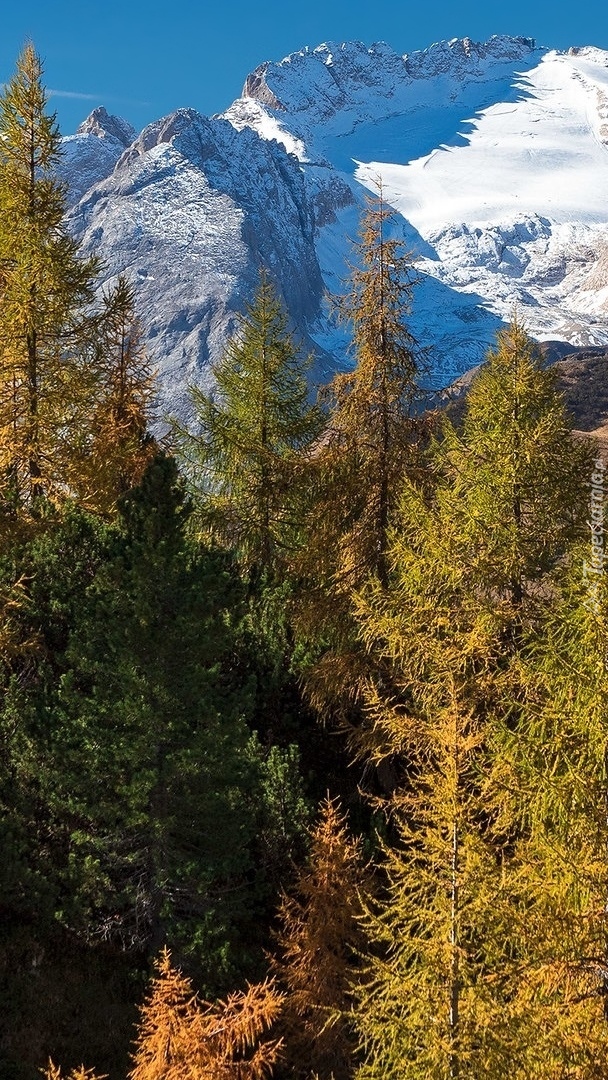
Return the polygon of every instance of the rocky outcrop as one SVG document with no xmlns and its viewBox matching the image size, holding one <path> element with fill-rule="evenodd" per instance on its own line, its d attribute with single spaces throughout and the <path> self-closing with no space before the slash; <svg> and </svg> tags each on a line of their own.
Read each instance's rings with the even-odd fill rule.
<svg viewBox="0 0 608 1080">
<path fill-rule="evenodd" d="M 103 106 L 93 111 L 79 127 L 74 135 L 65 137 L 62 141 L 62 162 L 59 169 L 60 178 L 66 182 L 68 189 L 68 197 L 70 204 L 76 204 L 92 186 L 109 176 L 126 147 L 136 138 L 135 129 L 123 119 L 109 114 Z"/>
<path fill-rule="evenodd" d="M 76 135 L 94 135 L 101 139 L 109 139 L 121 144 L 124 149 L 133 142 L 137 134 L 134 128 L 124 119 L 109 114 L 104 107 L 100 106 L 93 111 L 77 129 Z"/>
<path fill-rule="evenodd" d="M 265 77 L 269 64 L 268 62 L 261 65 L 248 75 L 244 84 L 241 97 L 246 98 L 251 98 L 273 109 L 284 109 L 281 103 L 272 92 L 267 85 Z"/>
</svg>

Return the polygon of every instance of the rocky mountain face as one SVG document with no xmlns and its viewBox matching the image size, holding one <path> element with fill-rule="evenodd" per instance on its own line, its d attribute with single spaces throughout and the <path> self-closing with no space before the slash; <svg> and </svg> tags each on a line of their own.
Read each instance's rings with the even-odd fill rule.
<svg viewBox="0 0 608 1080">
<path fill-rule="evenodd" d="M 242 94 L 223 115 L 208 118 L 186 109 L 153 123 L 137 136 L 125 123 L 98 109 L 66 140 L 62 173 L 72 193 L 69 226 L 86 250 L 102 255 L 107 281 L 124 271 L 134 280 L 148 348 L 159 369 L 164 407 L 185 414 L 187 383 L 204 383 L 254 288 L 260 265 L 270 268 L 305 346 L 316 351 L 318 380 L 348 363 L 344 330 L 332 324 L 323 296 L 340 290 L 364 195 L 381 180 L 385 197 L 398 212 L 395 229 L 411 250 L 420 277 L 411 318 L 413 332 L 429 352 L 432 386 L 445 385 L 481 359 L 497 328 L 516 311 L 533 335 L 579 347 L 608 345 L 608 54 L 592 48 L 559 53 L 540 48 L 529 38 L 493 37 L 483 45 L 463 38 L 402 57 L 384 44 L 325 44 L 261 66 L 247 77 Z"/>
<path fill-rule="evenodd" d="M 556 363 L 558 382 L 569 410 L 574 418 L 575 429 L 585 435 L 592 435 L 599 444 L 602 455 L 608 464 L 608 348 L 594 348 L 582 347 Z"/>
<path fill-rule="evenodd" d="M 104 107 L 97 107 L 80 126 L 75 134 L 62 139 L 63 159 L 59 175 L 68 185 L 71 202 L 76 202 L 95 184 L 109 175 L 123 152 L 136 139 L 137 133 L 132 126 L 120 118 L 109 115 Z"/>
<path fill-rule="evenodd" d="M 239 131 L 226 121 L 206 118 L 185 108 L 148 126 L 112 163 L 107 174 L 78 198 L 79 169 L 75 170 L 74 203 L 67 220 L 70 228 L 81 241 L 83 253 L 98 253 L 104 261 L 107 282 L 124 272 L 136 283 L 139 312 L 150 354 L 158 366 L 164 405 L 181 414 L 186 410 L 185 395 L 189 382 L 206 383 L 211 363 L 219 357 L 227 339 L 236 329 L 236 313 L 242 310 L 254 291 L 260 266 L 267 266 L 277 281 L 294 320 L 307 338 L 306 327 L 318 312 L 323 286 L 314 246 L 314 220 L 298 162 L 275 143 L 260 139 L 251 129 Z M 117 147 L 114 138 L 100 137 L 101 151 L 97 161 L 100 170 Z M 71 164 L 89 152 L 89 138 L 95 138 L 87 121 L 87 131 L 73 138 L 81 141 Z"/>
</svg>

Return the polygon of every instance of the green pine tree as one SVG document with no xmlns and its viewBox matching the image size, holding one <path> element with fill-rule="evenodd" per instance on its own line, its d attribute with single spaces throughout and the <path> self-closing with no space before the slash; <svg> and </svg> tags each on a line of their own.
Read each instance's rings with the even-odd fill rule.
<svg viewBox="0 0 608 1080">
<path fill-rule="evenodd" d="M 302 503 L 307 457 L 323 426 L 319 409 L 309 404 L 305 362 L 288 331 L 287 318 L 266 273 L 262 271 L 256 296 L 242 319 L 239 334 L 229 343 L 225 356 L 213 369 L 216 386 L 211 395 L 195 388 L 191 390 L 199 431 L 195 436 L 182 435 L 182 446 L 195 482 L 201 517 L 210 535 L 236 551 L 244 566 L 270 570 L 285 563 L 302 541 Z"/>
<path fill-rule="evenodd" d="M 236 957 L 232 950 L 248 916 L 247 876 L 253 825 L 247 819 L 247 794 L 257 781 L 247 749 L 249 733 L 242 714 L 248 705 L 247 693 L 231 679 L 229 666 L 241 593 L 229 560 L 223 553 L 193 550 L 185 535 L 190 510 L 173 460 L 159 455 L 150 463 L 140 485 L 121 500 L 118 527 L 121 534 L 113 558 L 99 571 L 81 620 L 72 633 L 67 658 L 74 664 L 61 692 L 68 737 L 79 739 L 83 719 L 89 727 L 89 743 L 97 746 L 105 765 L 95 767 L 100 787 L 82 782 L 74 792 L 92 822 L 72 856 L 84 871 L 89 860 L 99 861 L 98 873 L 109 877 L 103 905 L 94 892 L 88 897 L 87 933 L 100 936 L 113 931 L 154 951 L 167 942 L 194 953 L 209 979 L 221 980 Z M 94 825 L 100 813 L 108 813 L 107 830 Z"/>
<path fill-rule="evenodd" d="M 168 942 L 192 959 L 207 987 L 223 987 L 230 971 L 246 969 L 260 944 L 252 922 L 253 882 L 251 805 L 259 788 L 259 766 L 249 749 L 250 733 L 245 722 L 250 696 L 232 667 L 242 590 L 228 555 L 194 547 L 185 535 L 190 510 L 173 460 L 160 454 L 149 464 L 140 486 L 123 497 L 115 525 L 107 525 L 77 509 L 31 541 L 22 560 L 32 579 L 29 609 L 23 615 L 24 636 L 33 631 L 34 648 L 7 668 L 1 724 L 6 753 L 2 765 L 1 796 L 13 825 L 14 845 L 4 870 L 12 883 L 11 907 L 22 914 L 36 908 L 75 933 L 81 942 L 144 953 Z"/>
</svg>

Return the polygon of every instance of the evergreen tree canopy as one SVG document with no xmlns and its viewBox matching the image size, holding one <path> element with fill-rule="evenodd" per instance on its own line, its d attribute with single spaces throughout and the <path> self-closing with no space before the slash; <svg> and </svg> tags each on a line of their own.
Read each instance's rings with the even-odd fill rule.
<svg viewBox="0 0 608 1080">
<path fill-rule="evenodd" d="M 257 294 L 242 320 L 239 334 L 229 344 L 224 357 L 213 369 L 217 389 L 210 396 L 195 388 L 191 393 L 201 434 L 183 437 L 182 444 L 192 470 L 203 520 L 213 537 L 234 548 L 245 565 L 269 569 L 281 564 L 301 542 L 303 478 L 308 456 L 323 424 L 319 410 L 308 403 L 307 366 L 287 329 L 287 319 L 268 276 L 262 271 Z"/>
<path fill-rule="evenodd" d="M 105 526 L 77 510 L 57 530 L 41 535 L 29 549 L 33 596 L 25 625 L 36 626 L 37 649 L 8 672 L 2 722 L 6 751 L 3 789 L 22 838 L 6 868 L 14 867 L 15 888 L 24 889 L 29 872 L 39 894 L 15 896 L 23 911 L 42 897 L 60 922 L 91 943 L 144 952 L 169 941 L 192 956 L 208 986 L 221 985 L 234 965 L 241 966 L 250 940 L 251 804 L 259 782 L 257 763 L 248 748 L 248 693 L 229 671 L 242 591 L 226 554 L 193 549 L 185 534 L 189 511 L 173 460 L 160 455 L 149 464 L 140 486 L 122 499 L 116 526 Z M 242 932 L 241 951 L 237 961 L 237 940 Z"/>
<path fill-rule="evenodd" d="M 133 288 L 124 276 L 120 276 L 114 288 L 104 296 L 95 348 L 95 366 L 97 378 L 95 397 L 91 404 L 90 433 L 86 456 L 77 483 L 78 497 L 87 507 L 108 515 L 115 514 L 119 497 L 138 485 L 148 463 L 156 451 L 156 444 L 149 431 L 155 392 L 155 379 L 140 339 L 140 328 L 135 313 L 135 297 Z"/>
</svg>

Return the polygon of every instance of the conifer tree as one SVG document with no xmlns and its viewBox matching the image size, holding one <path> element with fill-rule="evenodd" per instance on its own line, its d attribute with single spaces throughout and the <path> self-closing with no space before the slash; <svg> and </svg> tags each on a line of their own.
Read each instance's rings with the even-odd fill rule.
<svg viewBox="0 0 608 1080">
<path fill-rule="evenodd" d="M 259 1080 L 270 1075 L 280 1051 L 280 1041 L 267 1038 L 267 1033 L 278 1017 L 281 1007 L 281 997 L 269 982 L 248 987 L 247 991 L 233 993 L 226 1001 L 213 1004 L 200 1001 L 194 992 L 190 980 L 172 967 L 170 955 L 165 949 L 157 961 L 157 976 L 153 979 L 151 993 L 142 1010 L 130 1080 Z"/>
<path fill-rule="evenodd" d="M 386 891 L 376 906 L 368 908 L 366 927 L 373 948 L 358 996 L 358 1026 L 366 1058 L 361 1077 L 495 1078 L 515 1064 L 522 1018 L 511 1009 L 510 997 L 516 966 L 514 958 L 524 916 L 519 900 L 517 873 L 503 856 L 502 837 L 493 824 L 487 739 L 507 695 L 500 672 L 503 626 L 500 611 L 494 619 L 462 587 L 466 568 L 453 558 L 448 530 L 440 529 L 420 502 L 410 506 L 409 525 L 419 533 L 415 547 L 408 529 L 396 536 L 392 557 L 396 569 L 388 591 L 378 587 L 360 603 L 359 614 L 366 643 L 377 669 L 376 683 L 369 682 L 366 692 L 369 723 L 368 752 L 376 762 L 390 758 L 400 782 L 389 803 L 397 841 L 385 848 Z"/>
<path fill-rule="evenodd" d="M 243 589 L 227 554 L 202 550 L 187 539 L 188 503 L 173 460 L 160 454 L 148 467 L 140 485 L 121 499 L 117 521 L 110 524 L 75 507 L 29 542 L 19 564 L 30 581 L 29 602 L 14 615 L 23 640 L 35 639 L 32 647 L 6 659 L 2 672 L 0 795 L 6 851 L 1 873 L 6 909 L 22 920 L 30 913 L 64 926 L 80 941 L 135 953 L 156 952 L 166 940 L 190 956 L 208 990 L 220 990 L 262 950 L 252 926 L 252 804 L 259 801 L 259 765 L 249 749 L 249 692 L 231 666 Z"/>
<path fill-rule="evenodd" d="M 590 451 L 572 442 L 561 399 L 524 333 L 516 325 L 504 333 L 473 386 L 461 436 L 448 423 L 443 440 L 430 447 L 430 466 L 436 482 L 432 492 L 406 482 L 391 551 L 392 574 L 388 589 L 379 582 L 358 597 L 358 616 L 374 673 L 365 690 L 368 719 L 367 752 L 376 760 L 391 759 L 400 782 L 391 802 L 400 842 L 387 850 L 388 889 L 384 900 L 368 914 L 368 929 L 373 943 L 366 988 L 360 994 L 359 1025 L 368 1057 L 361 1076 L 398 1076 L 427 1077 L 495 1077 L 508 1069 L 521 1078 L 539 1074 L 526 1071 L 537 1019 L 521 989 L 522 971 L 533 961 L 526 927 L 533 900 L 527 889 L 533 866 L 524 856 L 529 802 L 513 781 L 505 782 L 504 732 L 523 749 L 537 680 L 522 664 L 531 641 L 542 631 L 559 594 L 558 569 L 581 530 L 585 515 L 583 488 Z"/>
<path fill-rule="evenodd" d="M 336 374 L 328 390 L 331 403 L 329 453 L 339 450 L 342 465 L 348 457 L 349 490 L 342 495 L 345 523 L 352 522 L 342 537 L 342 563 L 338 572 L 356 585 L 371 571 L 385 582 L 388 570 L 386 560 L 390 516 L 405 469 L 412 464 L 413 449 L 418 429 L 411 411 L 419 396 L 420 353 L 407 324 L 415 281 L 411 260 L 398 240 L 390 238 L 389 225 L 395 214 L 387 205 L 380 185 L 377 200 L 368 199 L 355 252 L 357 263 L 351 270 L 350 291 L 338 300 L 339 313 L 352 327 L 352 348 L 355 360 L 354 371 Z M 345 506 L 344 500 L 355 497 L 355 508 Z"/>
<path fill-rule="evenodd" d="M 83 1066 L 74 1069 L 63 1077 L 60 1069 L 50 1060 L 47 1068 L 44 1073 L 45 1080 L 107 1080 L 106 1074 L 100 1075 L 95 1073 L 93 1069 L 88 1069 Z"/>
<path fill-rule="evenodd" d="M 72 858 L 83 907 L 83 931 L 89 936 L 122 940 L 125 946 L 155 951 L 168 940 L 197 956 L 210 986 L 224 982 L 236 948 L 237 926 L 247 924 L 246 880 L 252 825 L 248 823 L 244 794 L 256 785 L 256 770 L 246 750 L 249 734 L 243 715 L 248 699 L 236 680 L 222 676 L 222 662 L 229 657 L 241 593 L 229 560 L 222 552 L 209 552 L 190 545 L 186 532 L 190 509 L 174 460 L 160 454 L 150 462 L 140 486 L 126 494 L 120 504 L 119 538 L 112 557 L 101 567 L 70 636 L 69 657 L 73 668 L 60 687 L 56 754 L 71 752 L 84 726 L 99 758 L 95 770 L 109 799 L 86 778 L 72 777 L 68 806 L 86 825 L 72 841 Z M 97 864 L 97 873 L 88 882 L 86 868 Z"/>
<path fill-rule="evenodd" d="M 601 578 L 601 598 L 596 611 L 589 607 L 589 586 L 582 569 L 588 557 L 588 539 L 571 560 L 556 608 L 521 657 L 520 683 L 527 688 L 524 722 L 513 729 L 506 725 L 496 731 L 495 768 L 511 818 L 517 822 L 515 854 L 520 869 L 526 916 L 520 946 L 519 977 L 515 985 L 517 1007 L 529 1017 L 530 1034 L 525 1047 L 525 1075 L 582 1078 L 607 1076 L 606 1041 L 608 1034 L 608 934 L 606 860 L 608 825 L 606 815 L 606 772 L 608 673 L 606 662 L 608 635 L 606 582 Z"/>
<path fill-rule="evenodd" d="M 46 97 L 42 82 L 42 65 L 32 45 L 28 43 L 18 61 L 16 72 L 0 96 L 0 490 L 5 506 L 29 510 L 39 497 L 63 498 L 77 474 L 87 432 L 87 412 L 95 379 L 90 346 L 97 322 L 90 312 L 97 260 L 79 258 L 76 243 L 67 234 L 62 223 L 65 210 L 64 188 L 52 174 L 60 156 L 60 139 L 54 116 L 46 113 Z"/>
<path fill-rule="evenodd" d="M 400 241 L 390 237 L 390 225 L 395 213 L 386 204 L 381 186 L 378 199 L 369 199 L 361 225 L 348 294 L 337 300 L 338 312 L 352 327 L 353 371 L 337 374 L 326 391 L 329 403 L 328 431 L 314 459 L 314 487 L 306 548 L 301 561 L 308 587 L 301 603 L 300 632 L 318 642 L 324 651 L 320 660 L 307 674 L 307 683 L 313 702 L 320 708 L 342 709 L 342 703 L 357 700 L 367 664 L 356 642 L 357 635 L 352 618 L 352 594 L 371 576 L 376 575 L 383 585 L 387 585 L 389 532 L 405 475 L 416 476 L 420 467 L 420 450 L 428 424 L 417 415 L 421 353 L 407 325 L 415 282 L 411 260 Z"/>
<path fill-rule="evenodd" d="M 371 573 L 377 573 L 384 582 L 387 574 L 386 553 L 391 512 L 395 505 L 404 470 L 411 468 L 418 431 L 412 409 L 419 396 L 420 352 L 407 325 L 415 282 L 411 260 L 400 241 L 390 237 L 390 225 L 395 213 L 386 204 L 381 186 L 378 199 L 369 198 L 361 224 L 359 241 L 354 246 L 355 264 L 352 268 L 348 293 L 336 300 L 339 316 L 352 327 L 353 371 L 336 374 L 326 393 L 330 402 L 329 432 L 322 452 L 318 455 L 320 494 L 324 501 L 323 528 L 334 530 L 335 536 L 319 535 L 318 553 L 323 565 L 334 555 L 338 543 L 339 561 L 335 569 L 338 587 L 348 590 L 360 584 Z M 320 516 L 317 508 L 313 511 L 315 519 Z"/>
<path fill-rule="evenodd" d="M 196 483 L 202 521 L 215 539 L 236 550 L 243 564 L 269 570 L 282 563 L 301 541 L 302 497 L 302 477 L 307 455 L 322 427 L 320 411 L 308 403 L 307 366 L 289 333 L 286 316 L 266 273 L 262 271 L 256 296 L 241 321 L 240 332 L 229 344 L 224 357 L 213 369 L 216 387 L 211 395 L 193 387 L 191 392 L 200 434 L 189 437 L 182 432 L 182 446 Z"/>
<path fill-rule="evenodd" d="M 491 350 L 470 388 L 461 436 L 448 422 L 444 427 L 442 502 L 451 504 L 449 512 L 462 543 L 462 554 L 476 580 L 471 584 L 487 597 L 508 600 L 515 609 L 531 603 L 540 583 L 554 567 L 580 533 L 586 510 L 586 478 L 592 471 L 592 453 L 588 445 L 571 439 L 572 424 L 556 386 L 556 374 L 545 365 L 537 347 L 516 320 L 498 335 L 496 350 Z"/>
<path fill-rule="evenodd" d="M 322 1080 L 341 1080 L 352 1075 L 354 1043 L 348 1015 L 351 1007 L 349 994 L 357 973 L 357 948 L 363 942 L 358 920 L 361 914 L 361 893 L 364 883 L 360 845 L 350 838 L 336 803 L 327 797 L 321 808 L 320 820 L 312 832 L 312 843 L 307 865 L 299 871 L 289 895 L 284 895 L 278 912 L 281 927 L 276 935 L 278 954 L 273 961 L 273 969 L 286 994 L 283 1023 L 287 1062 L 294 1075 L 308 1076 L 312 1072 Z"/>
<path fill-rule="evenodd" d="M 156 974 L 152 980 L 148 1000 L 142 1005 L 134 1055 L 134 1067 L 130 1075 L 132 1080 L 182 1080 L 192 1075 L 189 1061 L 195 1050 L 192 1033 L 198 1011 L 198 1001 L 190 980 L 172 966 L 170 954 L 165 948 L 156 961 Z"/>
<path fill-rule="evenodd" d="M 114 288 L 105 296 L 95 351 L 95 362 L 98 384 L 91 410 L 91 431 L 82 478 L 78 485 L 80 498 L 88 508 L 108 514 L 116 513 L 118 499 L 132 488 L 137 487 L 148 463 L 156 451 L 155 441 L 149 433 L 155 389 L 154 377 L 140 339 L 140 329 L 135 314 L 135 300 L 133 288 L 124 276 L 120 276 Z"/>
</svg>

